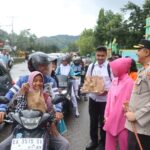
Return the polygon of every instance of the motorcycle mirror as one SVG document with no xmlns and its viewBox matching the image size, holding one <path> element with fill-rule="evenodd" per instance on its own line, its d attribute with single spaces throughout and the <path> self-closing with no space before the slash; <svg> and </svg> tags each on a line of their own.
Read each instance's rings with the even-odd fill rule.
<svg viewBox="0 0 150 150">
<path fill-rule="evenodd" d="M 66 95 L 67 94 L 67 90 L 63 90 L 62 89 L 61 94 Z"/>
<path fill-rule="evenodd" d="M 57 104 L 66 100 L 66 97 L 62 94 L 58 94 L 60 95 L 56 95 L 54 99 L 52 101 L 53 104 Z"/>
</svg>

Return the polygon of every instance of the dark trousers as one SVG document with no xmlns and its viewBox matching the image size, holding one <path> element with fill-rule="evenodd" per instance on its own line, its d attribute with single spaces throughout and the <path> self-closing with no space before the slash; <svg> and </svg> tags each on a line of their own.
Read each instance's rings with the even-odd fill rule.
<svg viewBox="0 0 150 150">
<path fill-rule="evenodd" d="M 128 150 L 140 150 L 139 146 L 135 137 L 134 133 L 129 131 L 128 132 Z M 144 150 L 150 150 L 150 136 L 146 135 L 138 134 L 138 136 L 142 145 L 143 149 Z"/>
<path fill-rule="evenodd" d="M 106 103 L 107 102 L 96 102 L 90 98 L 89 99 L 89 107 L 90 123 L 90 135 L 92 142 L 93 142 L 97 143 L 98 141 L 98 126 L 100 122 L 100 138 L 101 138 L 100 140 L 104 145 L 105 143 L 106 132 L 103 130 L 104 122 L 104 114 Z"/>
</svg>

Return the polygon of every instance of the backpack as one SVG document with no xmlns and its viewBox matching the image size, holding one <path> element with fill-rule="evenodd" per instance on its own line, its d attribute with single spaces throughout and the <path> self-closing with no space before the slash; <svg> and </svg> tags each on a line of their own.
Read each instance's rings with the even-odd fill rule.
<svg viewBox="0 0 150 150">
<path fill-rule="evenodd" d="M 107 71 L 110 79 L 112 82 L 112 79 L 110 67 L 109 62 L 107 66 Z M 91 71 L 91 75 L 92 75 L 95 64 L 95 61 L 92 65 Z"/>
</svg>

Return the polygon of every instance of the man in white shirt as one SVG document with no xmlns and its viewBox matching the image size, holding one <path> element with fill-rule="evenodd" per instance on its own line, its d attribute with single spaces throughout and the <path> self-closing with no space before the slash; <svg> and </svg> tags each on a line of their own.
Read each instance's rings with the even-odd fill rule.
<svg viewBox="0 0 150 150">
<path fill-rule="evenodd" d="M 90 124 L 90 134 L 91 142 L 87 145 L 86 150 L 92 150 L 97 147 L 99 143 L 98 138 L 98 124 L 100 121 L 100 142 L 104 147 L 105 145 L 105 131 L 103 130 L 104 120 L 104 113 L 106 102 L 107 97 L 107 93 L 109 89 L 111 82 L 111 76 L 108 70 L 108 63 L 106 59 L 107 57 L 107 49 L 103 46 L 98 46 L 96 50 L 96 62 L 89 65 L 86 76 L 98 76 L 103 77 L 104 83 L 104 91 L 102 94 L 98 95 L 91 93 L 89 95 L 89 106 Z"/>
<path fill-rule="evenodd" d="M 64 75 L 70 77 L 74 77 L 75 75 L 74 71 L 71 65 L 70 66 L 70 62 L 69 57 L 64 57 L 62 60 L 62 64 L 61 62 L 60 66 L 57 67 L 56 71 L 56 75 Z M 75 81 L 73 79 L 71 82 L 72 86 L 71 87 L 71 99 L 73 106 L 75 114 L 75 117 L 78 118 L 79 116 L 78 105 L 77 100 L 73 86 L 73 85 Z"/>
</svg>

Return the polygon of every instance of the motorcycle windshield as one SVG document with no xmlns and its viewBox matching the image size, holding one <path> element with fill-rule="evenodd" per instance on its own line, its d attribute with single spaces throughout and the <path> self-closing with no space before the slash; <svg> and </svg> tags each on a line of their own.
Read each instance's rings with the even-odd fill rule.
<svg viewBox="0 0 150 150">
<path fill-rule="evenodd" d="M 54 115 L 50 113 L 43 113 L 39 111 L 33 110 L 24 110 L 18 113 L 10 113 L 12 119 L 16 121 L 22 126 L 27 129 L 31 129 L 30 130 L 38 128 L 40 126 L 48 121 L 51 121 L 52 120 Z"/>
<path fill-rule="evenodd" d="M 58 87 L 61 88 L 67 88 L 68 84 L 68 76 L 62 75 L 57 75 L 58 83 Z"/>
<path fill-rule="evenodd" d="M 31 129 L 29 130 L 33 129 L 36 129 L 38 126 L 41 119 L 41 117 L 29 118 L 24 117 L 20 117 L 20 118 L 22 122 L 23 127 L 27 129 Z"/>
</svg>

